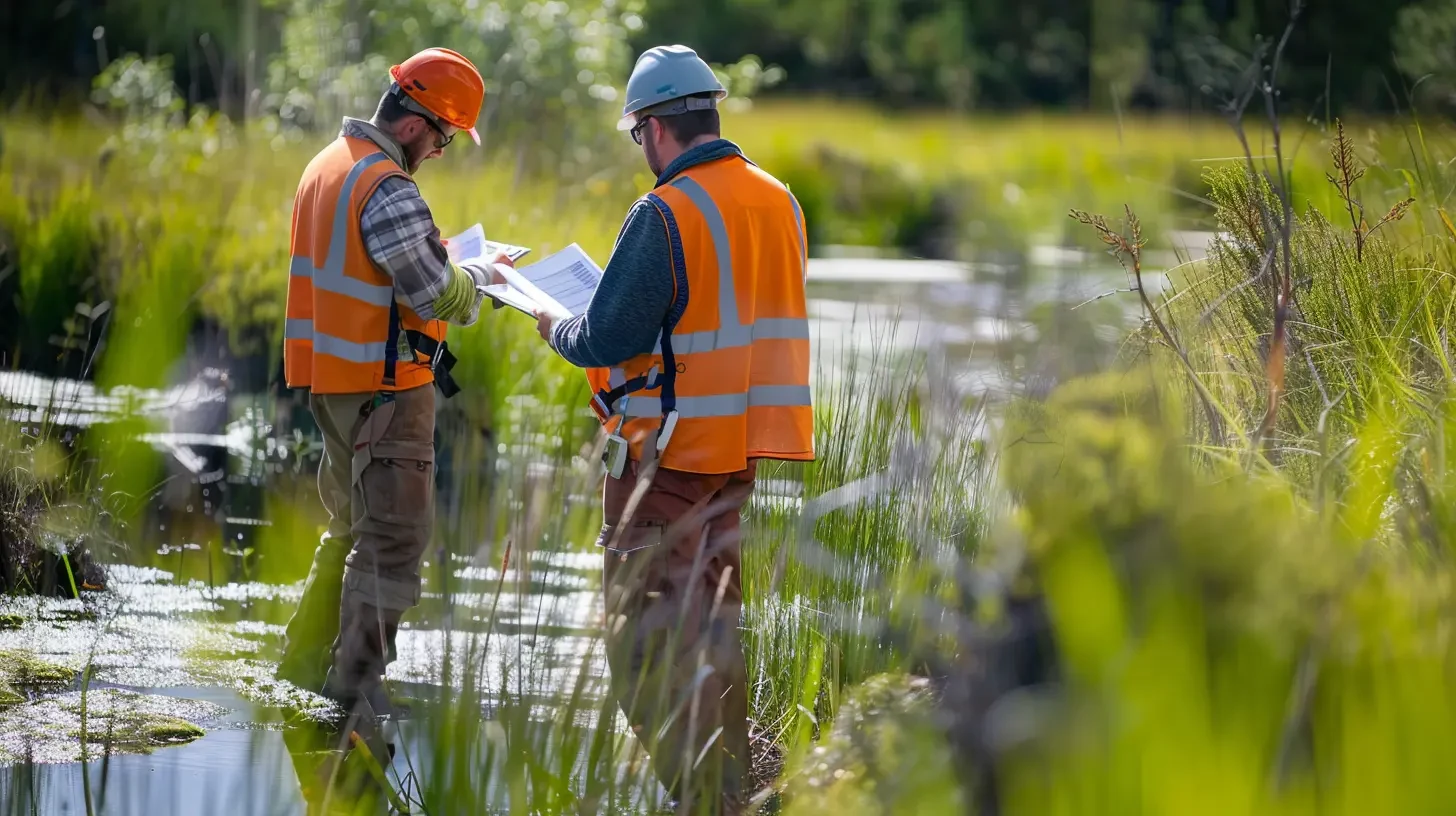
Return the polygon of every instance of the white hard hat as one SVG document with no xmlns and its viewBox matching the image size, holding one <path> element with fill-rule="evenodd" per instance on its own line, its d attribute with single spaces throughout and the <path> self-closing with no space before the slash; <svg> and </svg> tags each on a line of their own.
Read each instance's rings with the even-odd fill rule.
<svg viewBox="0 0 1456 816">
<path fill-rule="evenodd" d="M 634 114 L 676 100 L 681 100 L 681 104 L 665 106 L 652 112 L 657 115 L 670 115 L 684 113 L 688 111 L 715 108 L 717 101 L 727 96 L 727 92 L 708 64 L 699 57 L 694 50 L 682 45 L 670 45 L 651 48 L 638 58 L 628 82 L 622 117 L 618 124 L 618 130 L 630 130 L 634 124 Z M 710 93 L 712 97 L 688 99 L 693 96 Z"/>
</svg>

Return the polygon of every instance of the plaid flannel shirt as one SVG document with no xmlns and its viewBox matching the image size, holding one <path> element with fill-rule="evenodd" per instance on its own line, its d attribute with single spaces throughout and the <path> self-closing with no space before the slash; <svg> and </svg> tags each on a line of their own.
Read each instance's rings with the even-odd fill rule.
<svg viewBox="0 0 1456 816">
<path fill-rule="evenodd" d="M 490 283 L 487 271 L 471 266 L 452 267 L 431 213 L 413 179 L 392 176 L 382 181 L 365 205 L 360 217 L 360 229 L 368 255 L 377 267 L 393 279 L 396 298 L 407 305 L 423 319 L 439 319 L 462 325 L 471 325 L 478 317 L 482 295 L 474 292 L 465 309 L 447 309 L 445 314 L 436 313 L 441 298 L 449 289 L 460 289 L 454 269 L 461 269 L 472 278 L 474 286 Z M 403 150 L 396 142 L 372 124 L 359 119 L 345 118 L 340 135 L 367 140 L 376 144 L 399 166 L 404 167 Z"/>
</svg>

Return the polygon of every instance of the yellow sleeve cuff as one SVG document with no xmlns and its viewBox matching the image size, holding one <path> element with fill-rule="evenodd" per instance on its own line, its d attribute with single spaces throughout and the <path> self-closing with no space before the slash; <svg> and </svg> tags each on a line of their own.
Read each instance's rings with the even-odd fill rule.
<svg viewBox="0 0 1456 816">
<path fill-rule="evenodd" d="M 435 318 L 459 325 L 473 322 L 473 318 L 476 314 L 479 298 L 475 288 L 475 280 L 471 273 L 449 262 L 450 278 L 445 289 L 435 301 L 434 306 Z"/>
</svg>

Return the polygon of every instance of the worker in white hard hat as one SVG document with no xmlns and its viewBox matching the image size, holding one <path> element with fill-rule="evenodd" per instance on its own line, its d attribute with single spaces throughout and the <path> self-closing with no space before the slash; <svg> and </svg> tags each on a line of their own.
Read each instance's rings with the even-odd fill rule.
<svg viewBox="0 0 1456 816">
<path fill-rule="evenodd" d="M 665 45 L 642 54 L 629 80 L 620 127 L 641 147 L 658 185 L 631 208 L 593 300 L 581 316 L 560 321 L 538 314 L 540 333 L 564 359 L 588 370 L 593 406 L 608 433 L 602 531 L 608 651 L 613 691 L 638 737 L 646 741 L 658 779 L 688 812 L 732 812 L 748 797 L 749 745 L 747 677 L 739 630 L 742 603 L 740 511 L 752 494 L 758 460 L 808 461 L 814 457 L 805 284 L 805 227 L 799 206 L 786 186 L 748 160 L 737 146 L 721 137 L 717 104 L 727 93 L 708 65 L 687 47 Z"/>
</svg>

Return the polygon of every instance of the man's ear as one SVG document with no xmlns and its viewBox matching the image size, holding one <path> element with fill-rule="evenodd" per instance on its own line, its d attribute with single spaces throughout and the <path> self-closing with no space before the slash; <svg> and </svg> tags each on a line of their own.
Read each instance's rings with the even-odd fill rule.
<svg viewBox="0 0 1456 816">
<path fill-rule="evenodd" d="M 418 136 L 419 128 L 425 125 L 423 120 L 416 116 L 411 116 L 406 118 L 396 126 L 395 133 L 397 140 L 404 144 L 412 141 Z"/>
</svg>

